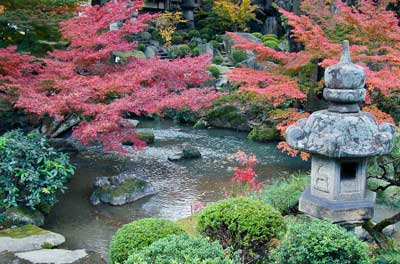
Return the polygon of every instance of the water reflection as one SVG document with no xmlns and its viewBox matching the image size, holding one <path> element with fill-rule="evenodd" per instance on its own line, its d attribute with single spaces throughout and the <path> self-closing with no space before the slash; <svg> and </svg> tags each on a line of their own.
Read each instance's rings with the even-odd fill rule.
<svg viewBox="0 0 400 264">
<path fill-rule="evenodd" d="M 161 217 L 174 220 L 190 215 L 192 201 L 200 201 L 206 203 L 212 202 L 224 197 L 234 165 L 226 157 L 238 150 L 242 150 L 256 154 L 261 163 L 256 168 L 261 181 L 267 181 L 275 177 L 287 177 L 291 172 L 308 169 L 309 164 L 303 162 L 298 159 L 289 158 L 276 149 L 276 144 L 261 144 L 248 141 L 245 134 L 223 130 L 196 130 L 189 128 L 179 127 L 167 122 L 144 122 L 138 131 L 151 131 L 155 134 L 156 140 L 155 144 L 140 152 L 132 152 L 132 158 L 117 160 L 104 156 L 100 158 L 92 155 L 84 154 L 74 157 L 73 161 L 78 168 L 76 174 L 70 183 L 68 192 L 63 196 L 48 218 L 46 228 L 64 235 L 67 239 L 64 247 L 72 249 L 84 248 L 102 253 L 106 258 L 110 239 L 118 227 L 135 219 L 146 217 Z M 92 189 L 92 182 L 95 177 L 115 175 L 126 169 L 148 179 L 158 189 L 158 194 L 124 206 L 113 207 L 108 205 L 90 206 L 89 199 Z M 184 143 L 200 148 L 203 159 L 176 163 L 168 162 L 167 157 L 180 149 Z"/>
</svg>

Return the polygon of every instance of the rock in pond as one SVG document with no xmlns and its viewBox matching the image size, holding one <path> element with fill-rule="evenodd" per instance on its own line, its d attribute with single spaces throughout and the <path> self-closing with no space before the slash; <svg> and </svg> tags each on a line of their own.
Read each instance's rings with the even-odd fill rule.
<svg viewBox="0 0 400 264">
<path fill-rule="evenodd" d="M 132 173 L 123 173 L 117 176 L 109 177 L 100 177 L 96 178 L 94 185 L 94 191 L 90 199 L 91 203 L 94 205 L 101 203 L 107 203 L 113 205 L 121 205 L 132 202 L 150 195 L 154 195 L 156 192 L 153 186 L 148 182 L 140 178 Z"/>
<path fill-rule="evenodd" d="M 178 161 L 184 160 L 195 159 L 201 158 L 201 154 L 199 150 L 197 148 L 189 146 L 185 146 L 182 151 L 173 155 L 169 156 L 168 155 L 168 160 L 173 162 Z"/>
<path fill-rule="evenodd" d="M 23 252 L 42 249 L 55 247 L 64 243 L 66 239 L 62 235 L 45 230 L 33 225 L 27 225 L 22 227 L 16 228 L 5 229 L 0 231 L 0 252 Z"/>
<path fill-rule="evenodd" d="M 1 214 L 2 221 L 0 224 L 5 227 L 20 226 L 31 224 L 36 226 L 40 226 L 44 225 L 44 220 L 45 220 L 44 216 L 41 212 L 32 210 L 32 209 L 25 207 L 11 207 L 13 208 L 8 208 L 5 212 Z"/>
<path fill-rule="evenodd" d="M 14 254 L 17 259 L 25 261 L 21 263 L 38 264 L 85 264 L 107 264 L 101 257 L 98 253 L 89 252 L 84 249 L 76 250 L 52 249 L 43 249 L 34 251 L 20 253 Z"/>
</svg>

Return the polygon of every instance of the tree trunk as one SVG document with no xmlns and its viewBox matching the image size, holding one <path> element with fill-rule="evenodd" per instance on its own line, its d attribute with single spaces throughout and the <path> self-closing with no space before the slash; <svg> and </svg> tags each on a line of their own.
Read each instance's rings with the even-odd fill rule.
<svg viewBox="0 0 400 264">
<path fill-rule="evenodd" d="M 376 224 L 375 224 L 370 221 L 366 222 L 362 226 L 372 237 L 379 247 L 385 250 L 390 251 L 394 250 L 394 246 L 392 241 L 383 233 L 383 229 L 388 226 L 396 223 L 400 221 L 400 213 L 397 213 L 391 217 L 387 218 Z"/>
</svg>

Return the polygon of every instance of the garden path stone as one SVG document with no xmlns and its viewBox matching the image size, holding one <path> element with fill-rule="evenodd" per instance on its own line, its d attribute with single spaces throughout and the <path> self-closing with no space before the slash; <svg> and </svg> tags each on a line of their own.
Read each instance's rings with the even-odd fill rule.
<svg viewBox="0 0 400 264">
<path fill-rule="evenodd" d="M 22 227 L 4 230 L 0 231 L 0 252 L 23 252 L 41 249 L 44 247 L 55 247 L 64 243 L 65 241 L 65 237 L 59 234 L 45 230 L 35 226 L 31 225 L 27 225 Z"/>
<path fill-rule="evenodd" d="M 45 264 L 49 263 L 54 264 L 65 264 L 80 263 L 77 261 L 87 258 L 88 254 L 85 249 L 77 250 L 52 249 L 42 249 L 40 250 L 20 253 L 14 254 L 19 258 L 28 261 L 33 264 Z"/>
</svg>

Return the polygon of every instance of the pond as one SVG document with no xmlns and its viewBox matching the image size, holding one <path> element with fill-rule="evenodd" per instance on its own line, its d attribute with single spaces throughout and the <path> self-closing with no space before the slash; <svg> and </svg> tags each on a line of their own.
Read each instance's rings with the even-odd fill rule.
<svg viewBox="0 0 400 264">
<path fill-rule="evenodd" d="M 229 179 L 232 175 L 232 170 L 235 165 L 227 159 L 228 155 L 233 154 L 240 150 L 257 155 L 260 162 L 256 168 L 260 181 L 267 182 L 275 178 L 286 177 L 296 171 L 309 169 L 309 164 L 298 159 L 289 157 L 276 148 L 276 143 L 263 144 L 247 141 L 246 134 L 232 131 L 215 129 L 209 130 L 199 130 L 175 125 L 171 122 L 157 122 L 142 122 L 138 131 L 151 131 L 155 134 L 156 140 L 154 144 L 148 147 L 144 151 L 136 152 L 128 159 L 119 159 L 112 155 L 103 155 L 84 153 L 71 158 L 77 169 L 76 173 L 68 186 L 69 188 L 65 195 L 61 196 L 59 202 L 48 217 L 45 228 L 63 234 L 66 238 L 65 248 L 74 249 L 84 248 L 98 252 L 106 258 L 108 254 L 108 247 L 111 237 L 121 225 L 140 218 L 149 217 L 159 217 L 175 220 L 191 215 L 191 207 L 194 202 L 209 203 L 224 198 L 225 191 L 229 189 Z M 123 171 L 131 171 L 148 179 L 157 188 L 158 194 L 123 206 L 113 206 L 107 205 L 93 206 L 88 202 L 92 191 L 92 185 L 95 177 L 116 175 Z M 184 143 L 198 148 L 202 154 L 202 159 L 174 163 L 167 160 L 168 156 L 180 150 Z"/>
</svg>

